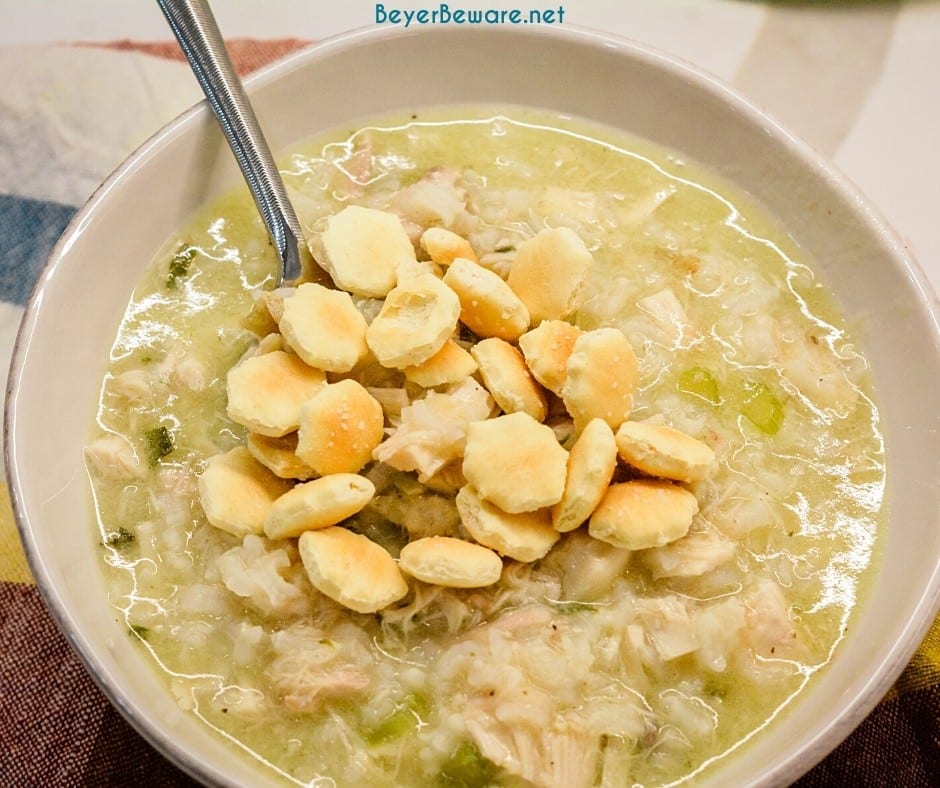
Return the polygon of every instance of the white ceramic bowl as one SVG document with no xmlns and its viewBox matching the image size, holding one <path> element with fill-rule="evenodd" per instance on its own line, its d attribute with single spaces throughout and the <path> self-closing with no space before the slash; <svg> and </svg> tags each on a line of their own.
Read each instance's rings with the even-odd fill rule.
<svg viewBox="0 0 940 788">
<path fill-rule="evenodd" d="M 884 534 L 882 563 L 863 612 L 832 665 L 795 707 L 727 762 L 714 782 L 723 785 L 779 784 L 791 781 L 830 751 L 873 708 L 908 661 L 938 609 L 940 576 L 940 337 L 936 297 L 898 239 L 851 186 L 811 150 L 714 79 L 687 66 L 627 42 L 569 28 L 436 28 L 412 32 L 373 30 L 341 36 L 284 60 L 250 80 L 250 91 L 272 147 L 280 149 L 329 127 L 386 111 L 443 103 L 474 102 L 529 104 L 611 124 L 677 150 L 737 183 L 763 203 L 811 256 L 862 336 L 883 412 L 887 445 L 890 515 Z M 240 179 L 206 106 L 198 106 L 159 132 L 114 173 L 79 213 L 55 249 L 28 306 L 15 351 L 7 402 L 7 468 L 14 507 L 35 579 L 57 621 L 102 688 L 133 725 L 179 766 L 206 783 L 262 784 L 261 768 L 232 757 L 231 747 L 179 709 L 110 607 L 101 581 L 82 448 L 88 438 L 108 351 L 132 287 L 160 244 L 204 202 Z"/>
</svg>

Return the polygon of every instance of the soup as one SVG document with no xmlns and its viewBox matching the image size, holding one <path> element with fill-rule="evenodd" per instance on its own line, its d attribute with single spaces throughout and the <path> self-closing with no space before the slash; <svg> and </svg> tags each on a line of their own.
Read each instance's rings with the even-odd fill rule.
<svg viewBox="0 0 940 788">
<path fill-rule="evenodd" d="M 110 598 L 180 704 L 270 768 L 273 782 L 325 785 L 659 785 L 704 776 L 787 708 L 828 661 L 846 631 L 875 554 L 884 486 L 883 447 L 864 357 L 812 269 L 778 226 L 732 187 L 677 156 L 605 128 L 516 107 L 494 112 L 461 107 L 381 120 L 307 143 L 281 159 L 282 171 L 315 255 L 331 276 L 271 292 L 277 260 L 248 193 L 236 192 L 210 205 L 156 255 L 133 295 L 113 346 L 92 439 L 86 450 Z M 356 245 L 380 249 L 381 265 L 358 267 L 347 259 Z M 274 407 L 293 391 L 288 420 Z M 259 485 L 268 507 L 258 516 L 253 507 Z"/>
</svg>

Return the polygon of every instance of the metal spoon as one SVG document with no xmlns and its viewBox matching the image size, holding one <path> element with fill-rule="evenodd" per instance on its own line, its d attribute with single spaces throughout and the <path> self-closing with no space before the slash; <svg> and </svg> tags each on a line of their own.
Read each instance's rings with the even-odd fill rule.
<svg viewBox="0 0 940 788">
<path fill-rule="evenodd" d="M 303 232 L 269 148 L 243 86 L 235 70 L 208 2 L 204 0 L 157 0 L 194 72 L 222 129 L 247 183 L 277 251 L 281 265 L 279 285 L 292 282 L 312 270 L 312 259 L 305 242 Z"/>
</svg>

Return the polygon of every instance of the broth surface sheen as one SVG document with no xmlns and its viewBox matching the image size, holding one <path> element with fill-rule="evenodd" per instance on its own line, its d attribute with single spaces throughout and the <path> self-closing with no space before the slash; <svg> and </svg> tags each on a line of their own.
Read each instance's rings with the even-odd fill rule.
<svg viewBox="0 0 940 788">
<path fill-rule="evenodd" d="M 394 211 L 414 237 L 427 225 L 444 226 L 468 240 L 484 266 L 505 277 L 520 243 L 546 227 L 570 227 L 594 257 L 584 302 L 572 319 L 583 330 L 609 326 L 623 331 L 638 357 L 640 382 L 630 420 L 662 421 L 707 443 L 718 457 L 715 473 L 689 486 L 701 507 L 688 535 L 664 546 L 627 553 L 588 537 L 585 526 L 564 535 L 539 562 L 506 561 L 499 583 L 479 589 L 442 588 L 411 581 L 409 596 L 374 615 L 354 613 L 313 589 L 299 560 L 296 539 L 237 538 L 207 523 L 196 483 L 209 458 L 243 443 L 246 430 L 226 416 L 226 372 L 260 341 L 246 323 L 259 289 L 271 287 L 278 262 L 250 196 L 242 189 L 209 205 L 156 255 L 133 295 L 111 351 L 93 434 L 86 452 L 110 600 L 179 703 L 271 769 L 272 781 L 301 785 L 519 785 L 564 786 L 662 785 L 703 779 L 796 700 L 829 661 L 847 629 L 876 557 L 885 483 L 882 435 L 863 357 L 846 323 L 798 248 L 747 197 L 690 162 L 609 129 L 524 108 L 485 109 L 461 107 L 384 119 L 308 142 L 279 160 L 290 194 L 314 247 L 328 217 L 349 204 Z M 452 494 L 431 491 L 410 474 L 376 463 L 362 472 L 377 484 L 373 501 L 345 524 L 396 554 L 410 537 L 462 533 Z M 360 297 L 356 306 L 371 321 L 380 304 Z M 389 385 L 367 372 L 365 386 Z"/>
</svg>

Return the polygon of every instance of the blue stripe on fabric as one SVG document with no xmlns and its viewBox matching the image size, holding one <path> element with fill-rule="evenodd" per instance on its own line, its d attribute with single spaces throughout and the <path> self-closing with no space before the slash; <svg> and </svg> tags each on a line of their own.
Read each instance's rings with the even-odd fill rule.
<svg viewBox="0 0 940 788">
<path fill-rule="evenodd" d="M 0 194 L 0 300 L 24 305 L 53 247 L 77 209 L 62 204 Z"/>
</svg>

